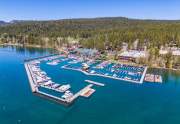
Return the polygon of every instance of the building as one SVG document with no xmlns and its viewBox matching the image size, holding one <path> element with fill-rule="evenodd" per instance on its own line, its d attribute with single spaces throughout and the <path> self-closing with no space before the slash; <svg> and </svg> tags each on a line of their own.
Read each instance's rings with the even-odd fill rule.
<svg viewBox="0 0 180 124">
<path fill-rule="evenodd" d="M 142 58 L 146 58 L 148 55 L 146 51 L 131 50 L 130 50 L 129 51 L 125 51 L 119 54 L 118 57 L 120 60 L 129 61 L 135 61 L 137 59 Z"/>
<path fill-rule="evenodd" d="M 76 52 L 84 56 L 90 56 L 88 57 L 95 56 L 98 54 L 98 50 L 94 49 L 78 48 L 74 50 L 76 51 Z"/>
<path fill-rule="evenodd" d="M 161 47 L 160 51 L 159 52 L 160 55 L 165 55 L 169 53 L 169 52 L 173 53 L 171 54 L 175 56 L 180 56 L 180 48 L 176 47 Z"/>
</svg>

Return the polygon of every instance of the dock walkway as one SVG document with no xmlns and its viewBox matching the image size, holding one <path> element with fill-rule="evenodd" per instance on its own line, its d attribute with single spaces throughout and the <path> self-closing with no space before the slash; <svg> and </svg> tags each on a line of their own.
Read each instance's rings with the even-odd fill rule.
<svg viewBox="0 0 180 124">
<path fill-rule="evenodd" d="M 38 86 L 36 82 L 33 80 L 32 73 L 33 73 L 28 65 L 28 62 L 25 62 L 25 67 L 29 81 L 31 89 L 31 90 L 35 95 L 51 100 L 65 105 L 69 105 L 83 93 L 87 91 L 87 90 L 93 86 L 93 84 L 90 84 L 85 87 L 78 92 L 74 95 L 68 99 L 63 99 L 52 95 L 38 90 Z"/>
<path fill-rule="evenodd" d="M 88 85 L 82 89 L 73 96 L 67 100 L 69 103 L 70 103 L 80 96 L 81 94 L 85 92 L 94 85 L 92 84 L 90 84 Z"/>
<path fill-rule="evenodd" d="M 67 106 L 71 104 L 70 102 L 66 101 L 66 100 L 59 97 L 53 96 L 55 95 L 48 94 L 44 92 L 40 91 L 36 91 L 35 93 L 34 91 L 34 94 L 43 98 L 45 98 L 52 101 L 62 104 Z"/>
<path fill-rule="evenodd" d="M 105 84 L 93 81 L 89 80 L 85 80 L 85 82 L 86 82 L 97 85 L 98 86 L 105 86 Z"/>
<path fill-rule="evenodd" d="M 32 73 L 30 69 L 29 68 L 28 64 L 26 63 L 25 62 L 25 67 L 29 81 L 32 92 L 36 92 L 38 89 L 34 82 L 32 77 Z"/>
<path fill-rule="evenodd" d="M 28 63 L 25 63 L 25 67 L 29 81 L 31 89 L 31 90 L 35 95 L 48 99 L 62 104 L 67 105 L 71 104 L 72 101 L 68 102 L 67 100 L 54 96 L 38 90 L 38 86 L 37 85 L 33 79 L 31 69 L 29 68 Z"/>
<path fill-rule="evenodd" d="M 148 67 L 145 67 L 144 71 L 141 77 L 140 82 L 142 84 L 144 80 Z"/>
</svg>

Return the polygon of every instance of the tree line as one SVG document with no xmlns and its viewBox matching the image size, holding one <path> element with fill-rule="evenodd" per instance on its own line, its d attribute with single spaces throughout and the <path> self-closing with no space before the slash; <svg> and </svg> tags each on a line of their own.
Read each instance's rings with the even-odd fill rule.
<svg viewBox="0 0 180 124">
<path fill-rule="evenodd" d="M 68 19 L 64 20 L 44 21 L 18 21 L 14 23 L 4 26 L 0 26 L 0 32 L 1 42 L 9 42 L 9 41 L 17 43 L 44 45 L 47 44 L 52 46 L 56 44 L 67 43 L 67 37 L 71 37 L 79 40 L 81 45 L 88 48 L 96 48 L 102 50 L 106 49 L 107 47 L 113 49 L 117 49 L 121 48 L 123 42 L 128 43 L 130 48 L 134 40 L 139 40 L 138 46 L 142 46 L 146 45 L 149 48 L 153 48 L 155 47 L 160 48 L 160 46 L 172 43 L 180 47 L 180 21 L 155 20 L 145 20 L 131 19 L 120 17 L 116 17 L 112 18 L 105 18 L 83 19 Z M 58 40 L 59 37 L 62 40 Z"/>
</svg>

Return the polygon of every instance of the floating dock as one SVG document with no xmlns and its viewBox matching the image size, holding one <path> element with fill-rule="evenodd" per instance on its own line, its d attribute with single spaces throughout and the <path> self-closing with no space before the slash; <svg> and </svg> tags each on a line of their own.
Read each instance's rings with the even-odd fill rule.
<svg viewBox="0 0 180 124">
<path fill-rule="evenodd" d="M 84 88 L 82 89 L 73 96 L 67 100 L 67 101 L 71 103 L 73 101 L 80 96 L 82 96 L 80 95 L 84 93 L 87 92 L 88 89 L 89 91 L 89 87 L 90 89 L 93 85 L 94 84 L 90 84 L 88 85 Z"/>
<path fill-rule="evenodd" d="M 26 63 L 25 62 L 25 67 L 29 81 L 30 86 L 31 88 L 31 90 L 33 93 L 37 91 L 38 89 L 38 87 L 36 86 L 32 77 L 32 73 L 30 69 L 29 68 L 28 64 Z"/>
<path fill-rule="evenodd" d="M 37 84 L 33 79 L 31 70 L 28 65 L 28 63 L 25 63 L 25 67 L 29 81 L 31 89 L 31 90 L 33 93 L 34 94 L 43 98 L 45 98 L 49 100 L 54 101 L 58 103 L 62 104 L 66 106 L 70 105 L 73 101 L 74 100 L 69 101 L 68 99 L 68 101 L 65 99 L 60 98 L 52 95 L 50 94 L 48 94 L 44 92 L 38 90 L 38 85 Z"/>
<path fill-rule="evenodd" d="M 70 106 L 69 105 L 73 103 L 71 102 L 69 102 L 64 99 L 51 95 L 40 91 L 36 91 L 35 93 L 34 91 L 34 94 L 40 97 L 53 101 L 57 103 L 62 104 L 66 106 Z"/>
<path fill-rule="evenodd" d="M 81 94 L 85 94 L 88 98 L 92 93 L 96 92 L 95 91 L 93 88 L 90 92 L 90 90 L 93 85 L 94 84 L 90 84 L 85 87 L 71 97 L 66 99 L 65 99 L 58 97 L 55 96 L 38 90 L 39 86 L 35 80 L 33 78 L 33 73 L 30 67 L 29 66 L 29 62 L 32 62 L 30 61 L 26 61 L 24 65 L 25 65 L 26 72 L 29 80 L 29 85 L 30 83 L 31 90 L 33 93 L 34 94 L 40 97 L 45 98 L 52 101 L 62 104 L 66 106 L 67 106 L 73 103 L 75 99 L 76 99 L 80 96 L 84 96 Z"/>
<path fill-rule="evenodd" d="M 147 74 L 146 75 L 144 80 L 148 82 L 162 83 L 162 76 L 161 75 Z"/>
<path fill-rule="evenodd" d="M 45 58 L 54 57 L 55 56 L 59 56 L 59 54 L 50 54 L 52 55 L 43 56 L 35 58 L 25 59 L 24 62 L 29 62 L 35 60 L 37 60 L 41 61 Z"/>
<path fill-rule="evenodd" d="M 140 80 L 141 85 L 142 84 L 144 80 L 148 67 L 146 66 Z"/>
<path fill-rule="evenodd" d="M 81 96 L 88 98 L 89 97 L 97 90 L 90 88 L 87 90 L 87 91 L 82 93 Z"/>
<path fill-rule="evenodd" d="M 98 86 L 105 86 L 105 84 L 93 81 L 89 80 L 85 80 L 85 82 L 86 82 L 97 85 Z"/>
<path fill-rule="evenodd" d="M 98 82 L 97 82 L 90 80 L 85 80 L 85 82 L 91 83 L 79 91 L 75 94 L 73 96 L 73 93 L 70 97 L 66 97 L 66 99 L 59 97 L 43 92 L 38 89 L 40 87 L 37 80 L 34 75 L 35 73 L 34 69 L 30 66 L 33 66 L 33 61 L 36 65 L 37 63 L 34 61 L 38 60 L 38 64 L 42 61 L 47 60 L 48 62 L 48 59 L 52 60 L 57 58 L 61 56 L 62 55 L 55 54 L 53 57 L 53 55 L 37 58 L 33 59 L 25 60 L 24 66 L 25 66 L 26 71 L 29 81 L 31 89 L 32 92 L 36 95 L 47 99 L 67 106 L 74 102 L 79 96 L 88 97 L 92 95 L 96 90 L 91 88 L 95 85 L 100 86 L 105 86 L 105 84 Z M 141 74 L 141 79 L 137 81 L 137 80 L 124 79 L 110 76 L 108 76 L 100 74 L 91 74 L 87 72 L 80 69 L 75 69 L 66 67 L 66 65 L 64 66 L 62 66 L 62 68 L 79 71 L 87 75 L 91 75 L 98 76 L 106 77 L 115 79 L 120 80 L 128 81 L 136 83 L 143 83 L 144 78 L 146 74 L 147 68 L 148 67 L 144 67 L 144 70 L 142 76 Z M 58 90 L 48 87 L 49 88 L 47 89 L 53 90 L 59 92 Z M 43 86 L 46 88 L 48 88 L 47 87 Z M 43 80 L 42 82 L 44 83 Z"/>
</svg>

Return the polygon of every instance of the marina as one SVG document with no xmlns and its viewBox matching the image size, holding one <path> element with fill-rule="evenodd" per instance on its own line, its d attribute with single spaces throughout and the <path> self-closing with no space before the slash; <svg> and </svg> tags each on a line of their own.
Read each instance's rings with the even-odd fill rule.
<svg viewBox="0 0 180 124">
<path fill-rule="evenodd" d="M 57 0 L 53 1 L 47 0 L 0 0 L 0 95 L 0 124 L 180 124 L 180 13 L 180 0 L 139 0 L 135 1 L 131 0 L 85 0 Z"/>
<path fill-rule="evenodd" d="M 46 98 L 49 98 L 54 99 L 60 103 L 62 103 L 68 105 L 72 104 L 77 98 L 81 96 L 84 97 L 90 97 L 96 90 L 91 87 L 100 86 L 105 86 L 105 84 L 103 83 L 98 82 L 90 80 L 85 80 L 83 81 L 89 83 L 89 85 L 79 88 L 79 90 L 73 91 L 73 86 L 72 88 L 71 83 L 64 83 L 66 82 L 58 83 L 54 82 L 53 80 L 45 71 L 41 70 L 41 65 L 45 64 L 48 68 L 52 68 L 52 67 L 56 68 L 60 67 L 60 69 L 67 70 L 79 71 L 88 76 L 98 76 L 106 78 L 110 78 L 116 80 L 120 80 L 129 82 L 134 83 L 141 84 L 145 81 L 154 82 L 162 82 L 162 80 L 161 76 L 157 75 L 151 76 L 153 75 L 146 74 L 148 67 L 144 66 L 135 66 L 123 64 L 118 64 L 112 63 L 108 61 L 103 61 L 85 60 L 81 57 L 70 54 L 66 56 L 62 54 L 57 54 L 55 55 L 47 56 L 34 59 L 26 60 L 25 62 L 25 66 L 30 84 L 32 92 L 40 95 L 41 96 L 46 96 Z M 43 89 L 41 88 L 51 91 L 55 92 L 55 94 L 60 94 L 60 95 L 52 97 L 53 95 L 40 90 L 38 89 Z"/>
<path fill-rule="evenodd" d="M 87 75 L 96 76 L 100 76 L 108 78 L 112 78 L 113 79 L 126 81 L 134 83 L 143 83 L 144 78 L 147 70 L 147 67 L 143 67 L 131 66 L 123 64 L 116 64 L 108 62 L 103 62 L 97 65 L 96 64 L 92 64 L 88 65 L 87 63 L 79 62 L 75 64 L 68 64 L 61 67 L 65 69 L 79 71 Z"/>
<path fill-rule="evenodd" d="M 52 100 L 56 102 L 61 103 L 67 106 L 73 103 L 75 99 L 76 99 L 80 96 L 88 97 L 94 93 L 96 91 L 90 87 L 94 86 L 92 85 L 94 84 L 90 84 L 85 87 L 75 94 L 74 94 L 70 91 L 71 87 L 71 85 L 69 84 L 63 84 L 65 85 L 58 84 L 52 81 L 50 77 L 47 76 L 47 73 L 41 70 L 39 65 L 41 62 L 42 61 L 53 61 L 46 64 L 54 66 L 55 65 L 57 65 L 61 61 L 57 60 L 53 60 L 62 56 L 53 56 L 47 57 L 47 56 L 43 58 L 30 60 L 31 61 L 26 60 L 25 64 L 25 68 L 27 73 L 31 89 L 33 93 L 41 97 L 46 98 L 50 100 Z M 40 87 L 57 92 L 61 93 L 65 93 L 61 96 L 61 98 L 44 92 L 39 90 Z"/>
<path fill-rule="evenodd" d="M 105 87 L 98 86 L 94 84 L 91 89 L 97 90 L 87 98 L 81 95 L 70 104 L 62 103 L 63 99 L 62 97 L 64 93 L 59 92 L 39 86 L 38 87 L 39 92 L 32 93 L 27 74 L 23 64 L 25 59 L 32 58 L 38 58 L 38 56 L 48 56 L 42 52 L 37 52 L 29 54 L 28 51 L 15 52 L 14 48 L 12 52 L 0 52 L 6 55 L 0 54 L 1 61 L 0 62 L 0 79 L 1 84 L 0 91 L 1 104 L 2 108 L 0 112 L 1 117 L 0 122 L 3 124 L 4 122 L 15 123 L 19 120 L 23 123 L 42 123 L 46 124 L 53 123 L 61 123 L 63 124 L 78 123 L 82 124 L 88 120 L 88 123 L 95 123 L 99 118 L 99 122 L 107 124 L 110 123 L 114 124 L 121 121 L 129 124 L 134 123 L 138 123 L 143 124 L 142 116 L 147 119 L 147 123 L 152 121 L 152 117 L 158 122 L 169 124 L 166 119 L 161 119 L 168 117 L 172 123 L 180 122 L 178 117 L 180 111 L 179 106 L 180 82 L 179 73 L 175 71 L 148 68 L 147 74 L 162 75 L 162 83 L 153 83 L 144 81 L 142 84 L 133 83 L 100 76 L 89 76 L 77 71 L 73 71 L 61 68 L 61 66 L 66 65 L 69 59 L 65 57 L 60 57 L 60 60 L 64 59 L 64 61 L 59 62 L 57 66 L 45 64 L 49 61 L 42 60 L 38 66 L 41 70 L 45 72 L 47 77 L 51 78 L 50 80 L 55 84 L 60 84 L 60 86 L 70 84 L 71 86 L 70 90 L 74 95 L 90 84 L 84 80 L 89 80 L 105 84 Z M 13 112 L 17 113 L 12 116 L 11 120 L 7 122 L 9 118 L 9 113 Z M 11 51 L 11 48 L 2 48 L 6 51 Z M 87 91 L 86 95 L 91 93 Z M 166 107 L 167 113 L 164 112 Z M 52 87 L 56 87 L 56 85 L 52 85 Z M 88 113 L 89 116 L 83 113 Z M 58 100 L 60 97 L 62 100 Z M 28 118 L 34 118 L 31 120 Z"/>
</svg>

